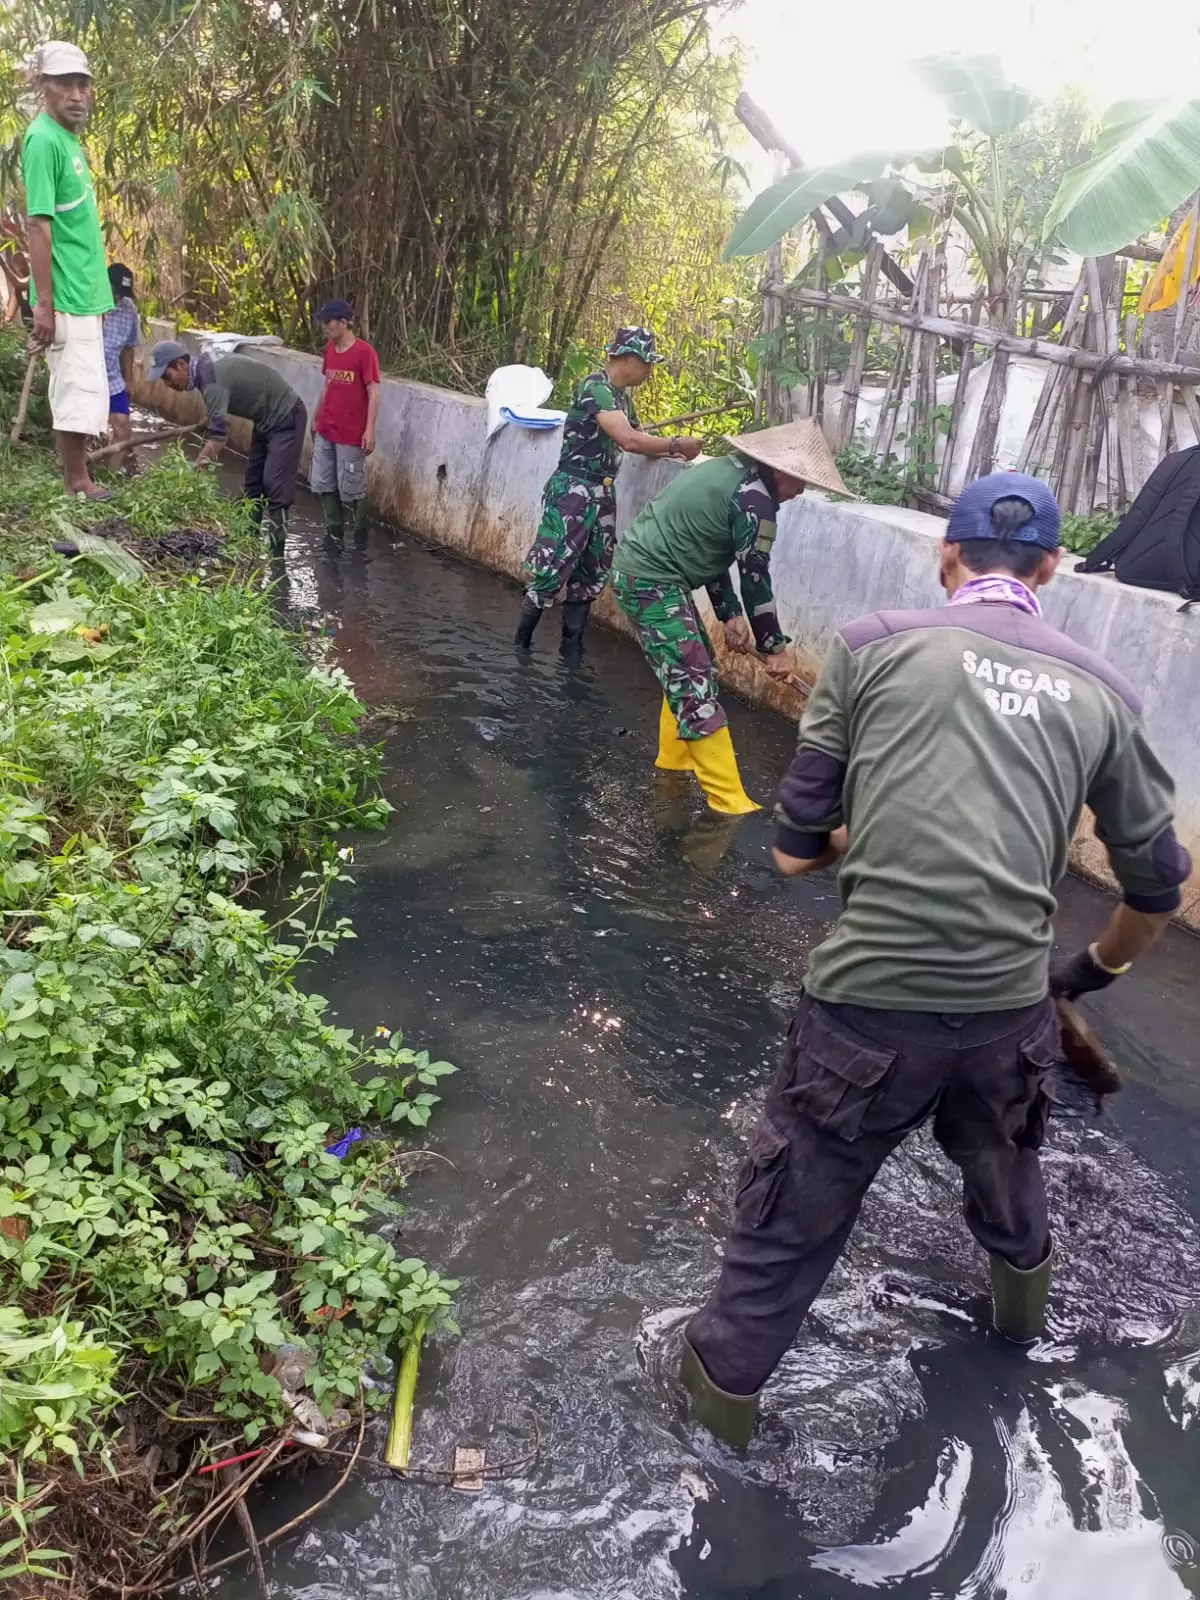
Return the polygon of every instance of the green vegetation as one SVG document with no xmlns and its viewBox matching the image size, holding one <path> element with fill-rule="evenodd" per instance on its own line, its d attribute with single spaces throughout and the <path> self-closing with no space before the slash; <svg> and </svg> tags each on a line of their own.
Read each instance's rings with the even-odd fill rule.
<svg viewBox="0 0 1200 1600">
<path fill-rule="evenodd" d="M 280 626 L 234 509 L 176 454 L 98 509 L 66 503 L 42 451 L 5 448 L 0 463 L 0 614 L 5 666 L 0 702 L 0 908 L 0 1298 L 0 1580 L 7 1593 L 44 1593 L 47 1575 L 89 1593 L 168 1552 L 196 1508 L 189 1463 L 283 1436 L 292 1420 L 270 1358 L 284 1344 L 307 1347 L 306 1395 L 335 1426 L 363 1404 L 362 1370 L 377 1352 L 402 1345 L 418 1322 L 444 1320 L 452 1287 L 373 1230 L 372 1217 L 398 1211 L 386 1192 L 401 1182 L 395 1145 L 366 1137 L 339 1159 L 324 1149 L 354 1126 L 424 1127 L 449 1065 L 407 1048 L 398 1033 L 364 1042 L 328 1020 L 323 999 L 297 986 L 305 962 L 353 934 L 327 907 L 351 850 L 336 843 L 345 830 L 383 825 L 389 807 L 374 792 L 375 754 L 352 738 L 363 712 L 342 672 Z M 121 588 L 94 562 L 55 556 L 43 531 L 53 509 L 79 520 L 117 512 L 136 538 L 182 516 L 188 527 L 231 528 L 227 562 L 206 572 Z M 245 901 L 249 884 L 298 855 L 305 866 L 280 904 Z M 162 1482 L 134 1456 L 155 1439 L 164 1446 Z"/>
<path fill-rule="evenodd" d="M 1087 554 L 1114 530 L 1120 519 L 1120 514 L 1098 510 L 1087 516 L 1064 514 L 1062 521 L 1062 540 L 1064 548 L 1070 552 L 1079 555 Z"/>
<path fill-rule="evenodd" d="M 18 154 L 24 126 L 21 62 L 48 31 L 85 45 L 97 75 L 97 101 L 87 139 L 112 250 L 138 268 L 144 306 L 181 319 L 312 342 L 312 313 L 332 293 L 349 295 L 388 367 L 402 374 L 479 392 L 494 366 L 516 359 L 539 363 L 556 376 L 581 346 L 594 359 L 615 318 L 658 321 L 675 376 L 686 382 L 689 334 L 724 352 L 716 309 L 725 298 L 753 292 L 755 268 L 715 264 L 733 217 L 739 168 L 724 144 L 739 86 L 736 54 L 709 29 L 719 11 L 694 0 L 614 0 L 608 7 L 538 0 L 519 9 L 451 3 L 419 11 L 378 6 L 262 5 L 233 0 L 181 9 L 175 0 L 75 0 L 46 12 L 18 6 L 0 14 L 0 199 L 19 205 Z M 728 381 L 662 398 L 675 412 L 701 408 L 727 397 Z M 704 309 L 696 327 L 690 313 L 698 295 Z"/>
</svg>

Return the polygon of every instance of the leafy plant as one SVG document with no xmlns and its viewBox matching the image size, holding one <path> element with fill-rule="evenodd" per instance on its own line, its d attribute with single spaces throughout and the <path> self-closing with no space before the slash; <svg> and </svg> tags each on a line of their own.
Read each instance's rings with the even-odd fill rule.
<svg viewBox="0 0 1200 1600">
<path fill-rule="evenodd" d="M 0 556 L 0 622 L 7 664 L 0 688 L 0 1224 L 0 1519 L 0 1571 L 24 1582 L 70 1578 L 72 1497 L 66 1479 L 125 1483 L 124 1402 L 140 1392 L 162 1413 L 213 1418 L 212 1438 L 272 1434 L 293 1420 L 271 1358 L 284 1345 L 308 1351 L 307 1396 L 336 1426 L 359 1401 L 364 1364 L 426 1318 L 446 1323 L 453 1285 L 374 1231 L 377 1216 L 396 1214 L 397 1151 L 381 1136 L 338 1145 L 347 1129 L 424 1129 L 450 1067 L 392 1035 L 385 1046 L 332 1024 L 323 997 L 299 987 L 305 965 L 354 934 L 330 909 L 350 852 L 336 843 L 343 830 L 382 826 L 390 809 L 374 790 L 377 753 L 353 740 L 362 708 L 321 644 L 286 633 L 256 575 L 213 574 L 123 588 L 99 568 L 53 555 L 53 467 L 25 450 L 11 453 L 0 479 L 0 521 L 29 507 Z M 168 523 L 181 469 L 170 459 L 129 491 L 122 509 L 134 528 Z M 189 473 L 183 497 L 189 521 L 213 527 L 240 518 L 203 475 Z M 299 855 L 303 868 L 271 907 L 241 898 L 253 879 Z M 167 1544 L 186 1507 L 173 1505 L 146 1538 Z M 104 1571 L 75 1571 L 76 1587 L 98 1590 Z M 188 1427 L 186 1451 L 205 1451 L 205 1427 Z M 80 654 L 57 659 L 60 642 Z"/>
<path fill-rule="evenodd" d="M 1067 173 L 1046 218 L 1045 233 L 1083 256 L 1099 256 L 1116 251 L 1159 223 L 1200 186 L 1200 98 L 1154 102 L 1125 102 L 1112 106 L 1101 122 L 1091 160 Z"/>
</svg>

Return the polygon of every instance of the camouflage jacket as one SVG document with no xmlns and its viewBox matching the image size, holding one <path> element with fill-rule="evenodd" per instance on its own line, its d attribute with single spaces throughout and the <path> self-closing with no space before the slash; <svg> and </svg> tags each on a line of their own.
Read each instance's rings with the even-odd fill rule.
<svg viewBox="0 0 1200 1600">
<path fill-rule="evenodd" d="M 563 429 L 563 439 L 558 470 L 592 482 L 616 475 L 622 455 L 621 448 L 599 428 L 597 417 L 603 411 L 622 411 L 634 427 L 641 427 L 631 395 L 611 383 L 604 371 L 598 371 L 584 378 L 576 387 Z"/>
</svg>

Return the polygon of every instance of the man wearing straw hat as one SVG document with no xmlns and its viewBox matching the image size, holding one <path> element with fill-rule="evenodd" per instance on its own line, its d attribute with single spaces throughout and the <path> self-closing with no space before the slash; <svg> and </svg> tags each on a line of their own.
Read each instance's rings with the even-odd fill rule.
<svg viewBox="0 0 1200 1600">
<path fill-rule="evenodd" d="M 848 494 L 818 423 L 807 419 L 728 440 L 735 453 L 690 467 L 644 508 L 619 543 L 614 561 L 614 595 L 630 622 L 664 692 L 656 766 L 664 771 L 695 772 L 712 810 L 737 816 L 759 809 L 742 788 L 725 712 L 718 698 L 715 658 L 692 593 L 705 587 L 730 649 L 742 654 L 757 649 L 770 676 L 786 679 L 793 670 L 787 639 L 779 627 L 769 572 L 779 505 L 803 492 L 807 484 L 835 493 Z M 735 562 L 739 570 L 740 602 L 729 572 Z"/>
<path fill-rule="evenodd" d="M 643 431 L 629 390 L 647 382 L 660 358 L 652 329 L 632 326 L 619 328 L 607 346 L 605 368 L 584 378 L 576 387 L 564 425 L 559 465 L 545 486 L 540 527 L 524 563 L 528 580 L 515 638 L 516 647 L 528 651 L 543 611 L 550 608 L 560 591 L 564 597 L 561 654 L 570 662 L 578 662 L 590 609 L 607 584 L 616 536 L 615 478 L 623 452 L 694 459 L 700 452 L 700 440 L 685 438 L 664 439 Z"/>
<path fill-rule="evenodd" d="M 833 639 L 801 724 L 799 748 L 780 789 L 774 859 L 788 877 L 822 867 L 844 854 L 839 925 L 809 957 L 803 997 L 750 1147 L 718 1285 L 685 1331 L 682 1371 L 698 1420 L 732 1444 L 748 1442 L 761 1388 L 787 1350 L 850 1237 L 862 1200 L 886 1158 L 924 1122 L 961 1175 L 964 1221 L 989 1258 L 994 1329 L 1013 1343 L 1031 1343 L 1043 1334 L 1053 1250 L 1039 1156 L 1048 1114 L 1046 1082 L 1061 1056 L 1060 1023 L 1051 995 L 1066 1000 L 1110 986 L 1153 944 L 1179 903 L 1192 863 L 1173 832 L 1173 785 L 1146 738 L 1137 692 L 1104 659 L 1043 622 L 1037 590 L 1053 577 L 1059 559 L 1060 513 L 1052 492 L 1036 478 L 1002 471 L 977 480 L 959 497 L 939 557 L 945 608 L 875 613 L 847 623 Z M 1050 968 L 1054 891 L 1085 803 L 1125 896 L 1092 946 Z"/>
</svg>

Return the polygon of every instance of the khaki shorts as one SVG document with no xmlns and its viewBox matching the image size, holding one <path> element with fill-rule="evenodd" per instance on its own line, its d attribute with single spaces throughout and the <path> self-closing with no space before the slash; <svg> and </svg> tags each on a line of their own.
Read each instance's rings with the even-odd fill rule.
<svg viewBox="0 0 1200 1600">
<path fill-rule="evenodd" d="M 365 453 L 362 447 L 332 442 L 319 433 L 314 437 L 309 479 L 312 491 L 316 494 L 337 493 L 342 501 L 348 504 L 356 502 L 366 497 Z"/>
<path fill-rule="evenodd" d="M 109 392 L 100 315 L 83 316 L 57 312 L 55 318 L 55 338 L 47 353 L 50 372 L 49 399 L 54 429 L 59 432 L 96 436 L 104 434 L 108 426 Z"/>
</svg>

